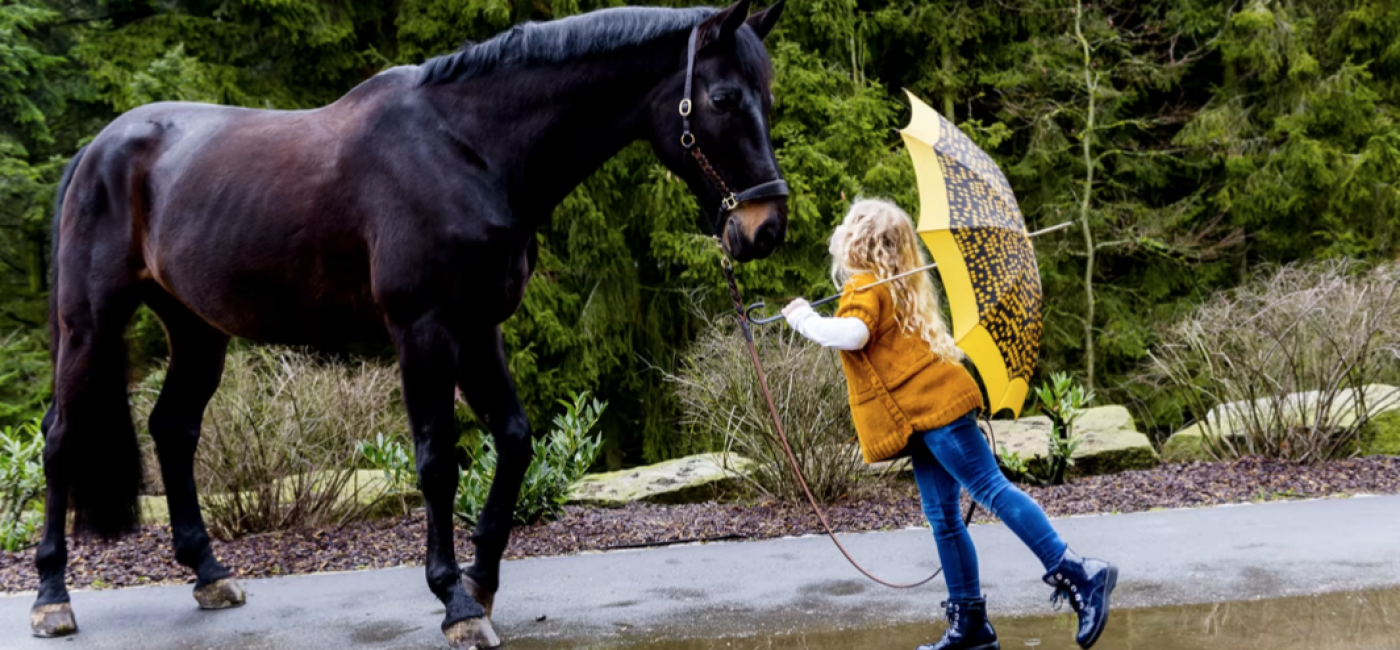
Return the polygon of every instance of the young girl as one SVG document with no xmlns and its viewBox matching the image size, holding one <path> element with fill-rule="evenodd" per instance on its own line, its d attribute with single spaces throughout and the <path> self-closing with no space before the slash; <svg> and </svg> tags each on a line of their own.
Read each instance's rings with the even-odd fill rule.
<svg viewBox="0 0 1400 650">
<path fill-rule="evenodd" d="M 865 290 L 860 288 L 928 263 L 916 243 L 916 235 L 911 218 L 888 200 L 862 200 L 855 203 L 830 240 L 834 281 L 844 289 L 835 318 L 820 317 L 805 300 L 796 299 L 782 310 L 787 322 L 802 335 L 824 346 L 841 350 L 854 421 L 866 463 L 910 454 L 924 512 L 932 527 L 949 594 L 945 612 L 950 625 L 939 642 L 918 650 L 997 650 L 999 646 L 980 590 L 976 551 L 958 512 L 960 487 L 1004 522 L 1038 558 L 1047 571 L 1042 580 L 1057 589 L 1051 600 L 1067 599 L 1078 616 L 1077 642 L 1086 650 L 1098 640 L 1108 618 L 1109 596 L 1116 583 L 1117 568 L 1105 562 L 1076 556 L 1057 533 L 1040 507 L 1002 476 L 976 421 L 983 402 L 978 386 L 960 363 L 962 357 L 941 317 L 931 281 L 924 272 Z"/>
</svg>

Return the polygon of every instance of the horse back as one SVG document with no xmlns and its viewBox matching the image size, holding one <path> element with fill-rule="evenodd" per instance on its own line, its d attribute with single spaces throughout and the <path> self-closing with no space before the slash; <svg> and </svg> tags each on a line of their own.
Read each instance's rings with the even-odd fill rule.
<svg viewBox="0 0 1400 650">
<path fill-rule="evenodd" d="M 384 254 L 385 235 L 396 237 L 398 249 L 430 246 L 435 232 L 448 227 L 434 216 L 433 200 L 442 200 L 444 180 L 422 172 L 435 153 L 427 116 L 412 101 L 413 73 L 402 69 L 375 76 L 332 105 L 313 110 L 275 111 L 185 103 L 156 103 L 132 110 L 111 123 L 93 143 L 75 182 L 114 199 L 94 208 L 91 202 L 74 202 L 63 219 L 110 224 L 99 232 L 88 229 L 88 249 L 119 238 L 140 278 L 159 285 L 213 325 L 230 334 L 260 341 L 329 346 L 383 338 L 384 318 L 374 288 L 375 262 L 407 264 Z M 398 250 L 393 257 L 432 257 L 432 251 Z M 397 216 L 404 223 L 386 228 L 385 220 Z"/>
</svg>

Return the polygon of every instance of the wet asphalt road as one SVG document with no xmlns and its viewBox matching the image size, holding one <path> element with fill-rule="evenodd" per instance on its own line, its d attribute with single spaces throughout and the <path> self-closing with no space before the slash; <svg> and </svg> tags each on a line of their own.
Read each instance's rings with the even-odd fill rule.
<svg viewBox="0 0 1400 650">
<path fill-rule="evenodd" d="M 711 638 L 802 629 L 846 628 L 937 620 L 944 591 L 941 579 L 914 590 L 891 590 L 869 582 L 848 566 L 827 539 L 807 538 L 686 546 L 506 562 L 496 606 L 496 629 L 511 647 L 593 647 L 660 639 Z M 1400 585 L 1400 496 L 1264 504 L 1054 520 L 1057 528 L 1078 553 L 1114 560 L 1122 570 L 1114 607 L 1126 608 L 1268 598 Z M 324 648 L 446 648 L 438 629 L 442 608 L 427 590 L 420 567 L 373 571 L 243 581 L 249 604 L 239 609 L 214 612 L 197 611 L 188 586 L 73 593 L 73 603 L 81 633 L 65 640 L 34 639 L 27 630 L 32 594 L 0 598 L 0 650 Z M 1048 614 L 1049 588 L 1038 582 L 1042 571 L 1032 554 L 1002 525 L 973 527 L 989 607 L 995 616 Z M 846 546 L 870 569 L 890 580 L 915 580 L 937 567 L 933 541 L 925 529 L 844 535 Z"/>
</svg>

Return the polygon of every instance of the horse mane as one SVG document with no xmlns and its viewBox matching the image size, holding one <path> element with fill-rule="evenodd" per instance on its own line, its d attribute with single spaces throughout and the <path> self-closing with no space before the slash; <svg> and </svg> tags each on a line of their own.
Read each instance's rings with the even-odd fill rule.
<svg viewBox="0 0 1400 650">
<path fill-rule="evenodd" d="M 623 7 L 604 9 L 546 22 L 527 22 L 516 26 L 482 43 L 468 43 L 456 52 L 432 58 L 422 64 L 419 83 L 423 85 L 466 80 L 512 66 L 560 63 L 584 56 L 608 52 L 644 43 L 664 35 L 692 27 L 718 11 L 712 8 L 675 9 L 648 7 Z"/>
</svg>

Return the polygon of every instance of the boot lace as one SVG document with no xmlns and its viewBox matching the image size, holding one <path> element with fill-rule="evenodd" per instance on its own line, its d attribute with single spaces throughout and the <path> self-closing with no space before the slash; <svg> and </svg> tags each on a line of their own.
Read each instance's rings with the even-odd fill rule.
<svg viewBox="0 0 1400 650">
<path fill-rule="evenodd" d="M 1050 603 L 1055 611 L 1060 611 L 1065 603 L 1068 603 L 1073 611 L 1078 612 L 1082 605 L 1082 598 L 1077 591 L 1077 588 L 1068 580 L 1064 579 L 1060 579 L 1055 586 L 1055 590 L 1050 599 Z"/>
</svg>

